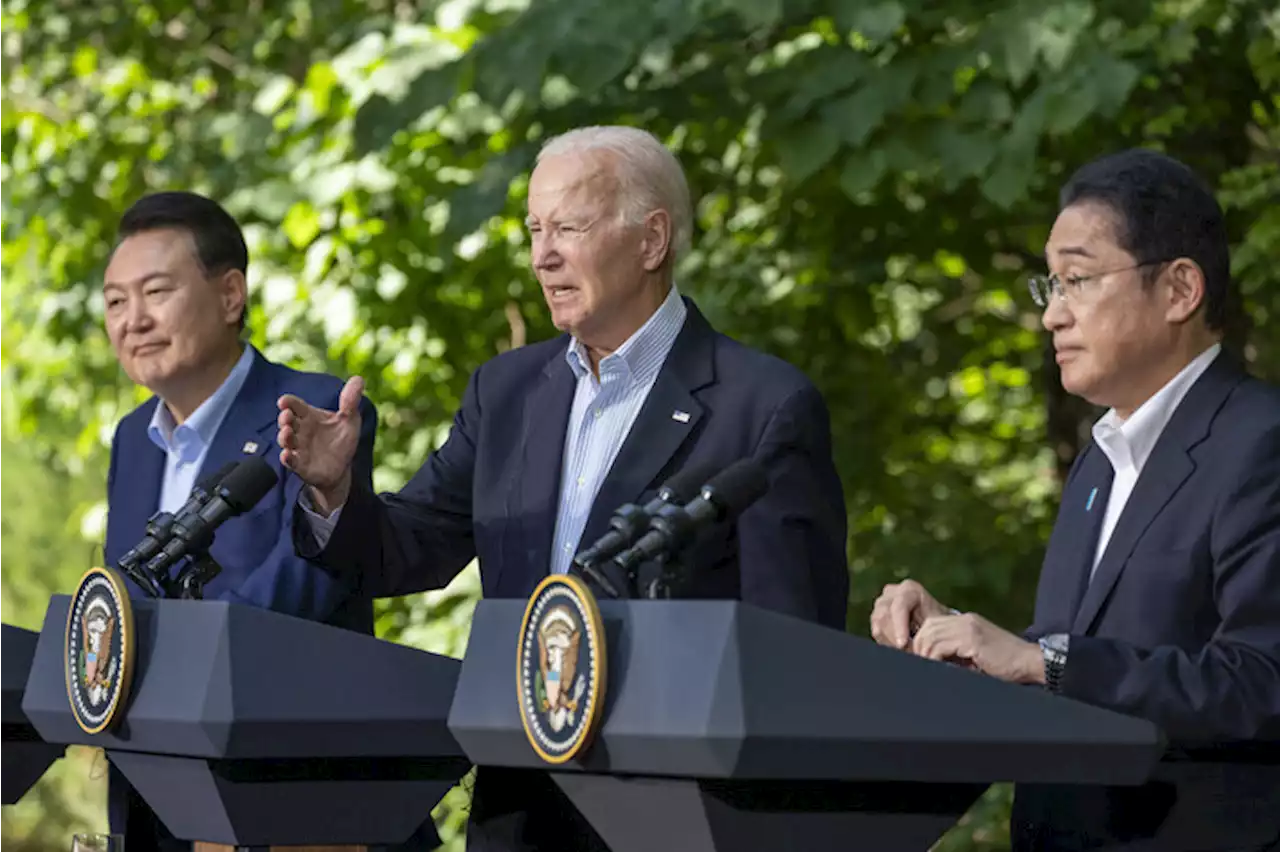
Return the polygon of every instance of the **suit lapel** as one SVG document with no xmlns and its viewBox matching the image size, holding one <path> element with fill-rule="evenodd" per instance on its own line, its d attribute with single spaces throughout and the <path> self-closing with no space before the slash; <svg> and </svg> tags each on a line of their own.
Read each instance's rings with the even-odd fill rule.
<svg viewBox="0 0 1280 852">
<path fill-rule="evenodd" d="M 228 463 L 238 461 L 253 455 L 263 455 L 274 445 L 278 412 L 276 402 L 278 395 L 271 364 L 259 353 L 255 351 L 248 375 L 217 430 L 197 476 L 197 482 L 202 481 Z"/>
<path fill-rule="evenodd" d="M 636 501 L 662 474 L 667 465 L 695 431 L 705 412 L 692 393 L 714 381 L 714 363 L 712 355 L 714 332 L 692 303 L 686 300 L 687 313 L 684 324 L 617 456 L 610 468 L 593 504 L 581 541 L 585 546 L 603 535 L 615 510 L 624 503 Z"/>
<path fill-rule="evenodd" d="M 1081 633 L 1089 632 L 1141 537 L 1194 471 L 1196 466 L 1189 452 L 1207 436 L 1213 421 L 1230 392 L 1246 376 L 1233 359 L 1224 353 L 1219 355 L 1182 400 L 1146 461 L 1084 596 L 1074 621 L 1072 632 Z"/>
<path fill-rule="evenodd" d="M 116 557 L 121 556 L 145 534 L 147 521 L 158 508 L 163 480 L 165 457 L 164 452 L 151 441 L 146 432 L 156 405 L 162 404 L 158 398 L 153 398 L 153 404 L 145 415 L 136 419 L 142 429 L 130 430 L 117 462 L 115 477 L 115 494 L 108 496 L 112 501 L 112 512 L 120 513 L 119 535 L 125 540 Z"/>
<path fill-rule="evenodd" d="M 1071 621 L 1078 612 L 1091 581 L 1101 533 L 1114 480 L 1114 469 L 1103 451 L 1095 449 L 1087 463 L 1089 491 L 1083 498 L 1083 517 L 1079 524 L 1081 539 L 1084 545 L 1078 564 L 1078 571 L 1068 599 L 1070 605 L 1067 621 Z"/>
<path fill-rule="evenodd" d="M 508 492 L 507 517 L 521 519 L 516 550 L 501 561 L 503 568 L 509 562 L 527 565 L 530 579 L 541 578 L 549 571 L 551 547 L 558 513 L 565 442 L 576 383 L 573 372 L 563 358 L 564 348 L 557 348 L 540 375 L 538 382 L 526 398 L 521 433 L 523 437 L 518 487 Z M 496 589 L 500 576 L 493 580 Z"/>
</svg>

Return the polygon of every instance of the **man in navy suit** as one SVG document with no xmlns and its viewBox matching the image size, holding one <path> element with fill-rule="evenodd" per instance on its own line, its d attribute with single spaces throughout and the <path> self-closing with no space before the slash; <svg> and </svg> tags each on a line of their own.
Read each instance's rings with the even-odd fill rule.
<svg viewBox="0 0 1280 852">
<path fill-rule="evenodd" d="M 666 478 L 684 468 L 719 470 L 748 455 L 760 459 L 768 471 L 769 491 L 735 523 L 722 524 L 701 538 L 690 555 L 683 596 L 737 599 L 843 630 L 848 590 L 845 504 L 831 454 L 828 413 L 821 395 L 798 369 L 719 335 L 673 284 L 674 264 L 693 231 L 689 191 L 677 159 L 650 135 L 634 128 L 609 127 L 575 130 L 544 145 L 529 184 L 527 223 L 535 272 L 555 324 L 566 335 L 500 355 L 474 372 L 449 437 L 400 493 L 378 496 L 349 473 L 358 428 L 359 377 L 351 379 L 335 412 L 288 398 L 281 401 L 279 440 L 283 461 L 307 482 L 296 527 L 299 551 L 336 571 L 353 571 L 369 595 L 401 594 L 444 586 L 477 555 L 485 596 L 525 598 L 544 576 L 568 571 L 573 555 L 605 533 L 618 505 L 649 500 Z M 468 850 L 589 848 L 599 842 L 543 773 L 483 769 L 477 780 L 468 835 Z"/>
<path fill-rule="evenodd" d="M 205 586 L 205 597 L 265 608 L 370 634 L 373 630 L 372 601 L 345 579 L 322 570 L 294 554 L 290 525 L 301 481 L 280 466 L 276 437 L 276 400 L 286 392 L 319 405 L 335 405 L 343 382 L 331 376 L 299 372 L 273 363 L 241 341 L 246 305 L 247 249 L 239 226 L 216 202 L 189 192 L 165 192 L 144 197 L 125 213 L 104 281 L 106 327 L 119 362 L 131 379 L 156 394 L 120 421 L 113 440 L 108 478 L 107 562 L 113 564 L 143 538 L 148 518 L 157 511 L 174 512 L 186 502 L 195 484 L 232 462 L 258 455 L 278 470 L 279 483 L 251 510 L 222 524 L 209 553 L 223 570 Z M 109 811 L 113 831 L 125 833 L 130 850 L 181 847 L 113 768 L 110 780 Z M 361 426 L 353 450 L 353 478 L 370 487 L 377 413 L 362 401 Z M 144 592 L 130 581 L 130 593 L 140 597 Z"/>
<path fill-rule="evenodd" d="M 1280 507 L 1280 391 L 1253 378 L 1220 346 L 1233 296 L 1223 215 L 1212 195 L 1184 164 L 1150 151 L 1131 150 L 1085 165 L 1067 183 L 1045 252 L 1052 275 L 1031 281 L 1068 391 L 1110 409 L 1093 427 L 1093 440 L 1079 455 L 1068 477 L 1040 578 L 1033 626 L 1020 638 L 974 614 L 952 614 L 913 580 L 885 587 L 870 624 L 877 641 L 935 659 L 957 661 L 1008 681 L 1042 685 L 1061 695 L 1149 720 L 1163 728 L 1172 748 L 1150 782 L 1140 787 L 1025 787 L 1018 790 L 1011 829 L 1016 850 L 1263 850 L 1280 846 Z"/>
</svg>

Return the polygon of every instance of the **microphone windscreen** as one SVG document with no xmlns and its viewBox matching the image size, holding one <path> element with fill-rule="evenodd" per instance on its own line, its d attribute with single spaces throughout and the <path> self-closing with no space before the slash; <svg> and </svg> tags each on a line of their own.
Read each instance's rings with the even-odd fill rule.
<svg viewBox="0 0 1280 852">
<path fill-rule="evenodd" d="M 203 489 L 207 494 L 216 489 L 229 475 L 237 466 L 237 462 L 229 462 L 223 466 L 212 474 L 202 479 L 197 483 L 197 487 Z"/>
<path fill-rule="evenodd" d="M 682 504 L 694 499 L 699 493 L 704 483 L 714 476 L 717 468 L 709 462 L 705 461 L 689 465 L 678 471 L 665 482 L 662 487 L 671 493 L 670 502 Z"/>
<path fill-rule="evenodd" d="M 763 466 L 752 458 L 744 458 L 733 464 L 708 482 L 705 488 L 708 498 L 719 504 L 727 517 L 736 516 L 765 494 L 768 488 L 768 480 Z"/>
<path fill-rule="evenodd" d="M 278 483 L 278 477 L 274 469 L 262 459 L 254 457 L 240 462 L 223 480 L 218 488 L 219 495 L 238 513 L 246 511 L 258 503 Z"/>
</svg>

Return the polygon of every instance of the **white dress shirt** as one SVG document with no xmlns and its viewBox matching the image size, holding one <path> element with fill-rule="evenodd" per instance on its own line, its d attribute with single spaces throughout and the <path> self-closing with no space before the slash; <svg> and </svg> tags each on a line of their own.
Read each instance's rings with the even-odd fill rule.
<svg viewBox="0 0 1280 852">
<path fill-rule="evenodd" d="M 1100 562 L 1112 534 L 1145 464 L 1163 431 L 1186 394 L 1221 351 L 1221 344 L 1215 344 L 1192 361 L 1159 391 L 1144 403 L 1128 419 L 1123 419 L 1112 408 L 1091 428 L 1094 440 L 1110 461 L 1114 471 L 1114 477 L 1094 555 L 1091 577 Z"/>
</svg>

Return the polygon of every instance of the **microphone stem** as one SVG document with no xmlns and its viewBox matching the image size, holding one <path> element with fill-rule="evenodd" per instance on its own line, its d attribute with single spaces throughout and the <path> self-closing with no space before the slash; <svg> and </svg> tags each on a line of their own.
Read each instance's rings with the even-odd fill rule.
<svg viewBox="0 0 1280 852">
<path fill-rule="evenodd" d="M 597 584 L 607 594 L 614 599 L 622 597 L 611 581 L 589 561 L 575 561 L 574 565 L 578 568 L 583 575 Z"/>
</svg>

